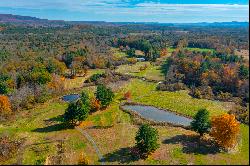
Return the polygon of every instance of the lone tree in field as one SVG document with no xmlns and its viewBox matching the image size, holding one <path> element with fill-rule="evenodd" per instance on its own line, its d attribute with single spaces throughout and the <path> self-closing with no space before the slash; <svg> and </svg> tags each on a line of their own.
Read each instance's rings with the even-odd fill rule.
<svg viewBox="0 0 250 166">
<path fill-rule="evenodd" d="M 193 121 L 191 123 L 191 129 L 199 133 L 201 137 L 202 135 L 203 137 L 203 134 L 208 132 L 210 128 L 209 113 L 206 109 L 200 109 L 195 116 Z"/>
<path fill-rule="evenodd" d="M 228 149 L 233 148 L 236 144 L 237 146 L 237 139 L 239 138 L 240 130 L 240 123 L 236 120 L 234 115 L 226 114 L 222 115 L 220 115 L 218 116 L 212 117 L 211 124 L 212 126 L 210 134 L 216 141 L 219 145 L 227 150 Z"/>
<path fill-rule="evenodd" d="M 137 133 L 135 138 L 136 142 L 136 146 L 140 151 L 142 154 L 147 156 L 147 155 L 156 150 L 159 146 L 158 141 L 159 137 L 158 135 L 158 131 L 147 124 L 143 124 L 139 129 Z"/>
<path fill-rule="evenodd" d="M 68 106 L 68 107 L 65 112 L 64 117 L 65 122 L 69 124 L 70 125 L 76 125 L 77 123 L 77 122 L 85 120 L 88 117 L 89 113 L 90 107 L 85 104 L 83 104 L 81 100 L 77 100 L 79 101 L 71 103 Z"/>
<path fill-rule="evenodd" d="M 95 94 L 96 95 L 96 99 L 100 101 L 101 103 L 102 108 L 104 108 L 108 106 L 112 101 L 114 97 L 114 92 L 113 94 L 112 90 L 101 84 L 102 85 L 98 85 L 97 88 L 97 90 Z"/>
</svg>

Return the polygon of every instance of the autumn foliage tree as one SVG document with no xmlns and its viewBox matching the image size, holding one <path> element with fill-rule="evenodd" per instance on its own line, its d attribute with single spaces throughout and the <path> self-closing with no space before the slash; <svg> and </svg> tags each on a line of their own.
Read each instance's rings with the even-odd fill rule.
<svg viewBox="0 0 250 166">
<path fill-rule="evenodd" d="M 9 100 L 7 96 L 1 95 L 0 96 L 0 115 L 5 115 L 11 113 L 11 105 Z"/>
<path fill-rule="evenodd" d="M 91 101 L 91 111 L 94 112 L 100 110 L 101 106 L 101 104 L 99 100 L 95 98 L 92 98 Z"/>
<path fill-rule="evenodd" d="M 127 100 L 131 99 L 131 92 L 129 91 L 124 94 L 124 99 Z"/>
<path fill-rule="evenodd" d="M 220 146 L 226 149 L 229 149 L 234 147 L 237 143 L 237 138 L 239 137 L 240 131 L 240 124 L 236 119 L 234 115 L 227 114 L 223 114 L 218 116 L 212 117 L 211 124 L 212 126 L 210 134 L 216 141 Z"/>
</svg>

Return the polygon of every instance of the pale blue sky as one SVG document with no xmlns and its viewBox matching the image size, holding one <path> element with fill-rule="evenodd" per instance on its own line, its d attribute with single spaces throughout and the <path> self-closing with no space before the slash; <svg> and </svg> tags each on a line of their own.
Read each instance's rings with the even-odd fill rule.
<svg viewBox="0 0 250 166">
<path fill-rule="evenodd" d="M 174 23 L 199 22 L 216 22 L 239 21 L 248 21 L 249 19 L 248 15 L 249 11 L 248 7 L 249 5 L 248 0 L 153 0 L 81 0 L 0 0 L 0 14 L 13 14 L 38 17 L 39 18 L 44 18 L 54 20 L 81 21 L 98 21 L 121 22 L 151 22 Z"/>
</svg>

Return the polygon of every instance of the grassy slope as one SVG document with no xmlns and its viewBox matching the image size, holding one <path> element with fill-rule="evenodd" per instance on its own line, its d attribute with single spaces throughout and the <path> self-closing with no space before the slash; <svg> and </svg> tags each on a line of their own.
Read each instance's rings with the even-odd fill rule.
<svg viewBox="0 0 250 166">
<path fill-rule="evenodd" d="M 129 148 L 135 144 L 134 139 L 138 126 L 132 124 L 129 115 L 119 110 L 120 99 L 127 90 L 131 90 L 133 100 L 135 101 L 170 109 L 186 115 L 193 116 L 195 112 L 198 108 L 205 107 L 214 115 L 222 113 L 223 108 L 221 103 L 204 100 L 194 99 L 187 95 L 186 91 L 174 92 L 159 92 L 155 91 L 155 84 L 143 82 L 135 78 L 117 93 L 115 99 L 110 106 L 106 110 L 97 112 L 89 116 L 88 121 L 93 121 L 93 127 L 85 129 L 94 139 L 105 159 L 108 164 L 200 164 L 249 164 L 249 151 L 249 126 L 241 125 L 242 141 L 242 145 L 239 152 L 235 154 L 219 153 L 207 152 L 207 147 L 203 145 L 199 147 L 196 138 L 187 139 L 185 135 L 195 134 L 193 132 L 181 128 L 171 127 L 156 127 L 160 134 L 160 148 L 146 160 L 133 160 L 129 153 Z M 99 164 L 97 156 L 90 143 L 77 131 L 73 129 L 64 129 L 60 128 L 60 124 L 58 116 L 63 114 L 67 104 L 56 100 L 40 106 L 29 111 L 25 111 L 10 123 L 1 125 L 0 129 L 0 133 L 8 133 L 13 136 L 22 138 L 27 136 L 29 146 L 23 150 L 23 164 L 35 164 L 44 163 L 47 155 L 55 155 L 58 151 L 57 147 L 58 143 L 56 140 L 66 138 L 65 145 L 66 159 L 65 163 L 76 163 L 78 154 L 84 151 L 90 159 L 92 164 Z M 6 162 L 8 164 L 16 162 L 17 158 L 16 157 Z M 94 89 L 88 89 L 93 96 Z"/>
</svg>

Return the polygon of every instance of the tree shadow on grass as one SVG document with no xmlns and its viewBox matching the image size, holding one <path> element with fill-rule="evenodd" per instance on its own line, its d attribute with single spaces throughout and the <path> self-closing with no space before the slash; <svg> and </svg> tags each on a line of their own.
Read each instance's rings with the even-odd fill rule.
<svg viewBox="0 0 250 166">
<path fill-rule="evenodd" d="M 54 117 L 44 120 L 46 122 L 63 122 L 64 119 L 62 118 L 65 116 L 61 115 L 57 115 L 59 116 Z"/>
<path fill-rule="evenodd" d="M 135 156 L 133 152 L 132 154 L 132 152 L 134 148 L 135 147 L 128 147 L 126 148 L 122 148 L 115 151 L 111 153 L 109 153 L 105 155 L 104 155 L 102 160 L 98 160 L 101 162 L 117 162 L 121 164 L 128 164 L 132 162 L 137 161 L 140 159 L 136 154 Z"/>
<path fill-rule="evenodd" d="M 50 132 L 59 131 L 67 129 L 75 129 L 73 128 L 75 127 L 66 125 L 63 123 L 59 123 L 61 124 L 55 124 L 41 128 L 38 128 L 31 131 L 34 132 L 46 133 Z"/>
<path fill-rule="evenodd" d="M 219 148 L 213 141 L 209 140 L 205 140 L 201 138 L 197 135 L 178 135 L 168 139 L 164 140 L 163 143 L 166 144 L 178 144 L 180 143 L 183 147 L 182 151 L 184 152 L 182 153 L 190 154 L 194 153 L 195 154 L 201 154 L 205 155 L 210 154 L 215 154 L 220 152 L 220 150 Z"/>
</svg>

